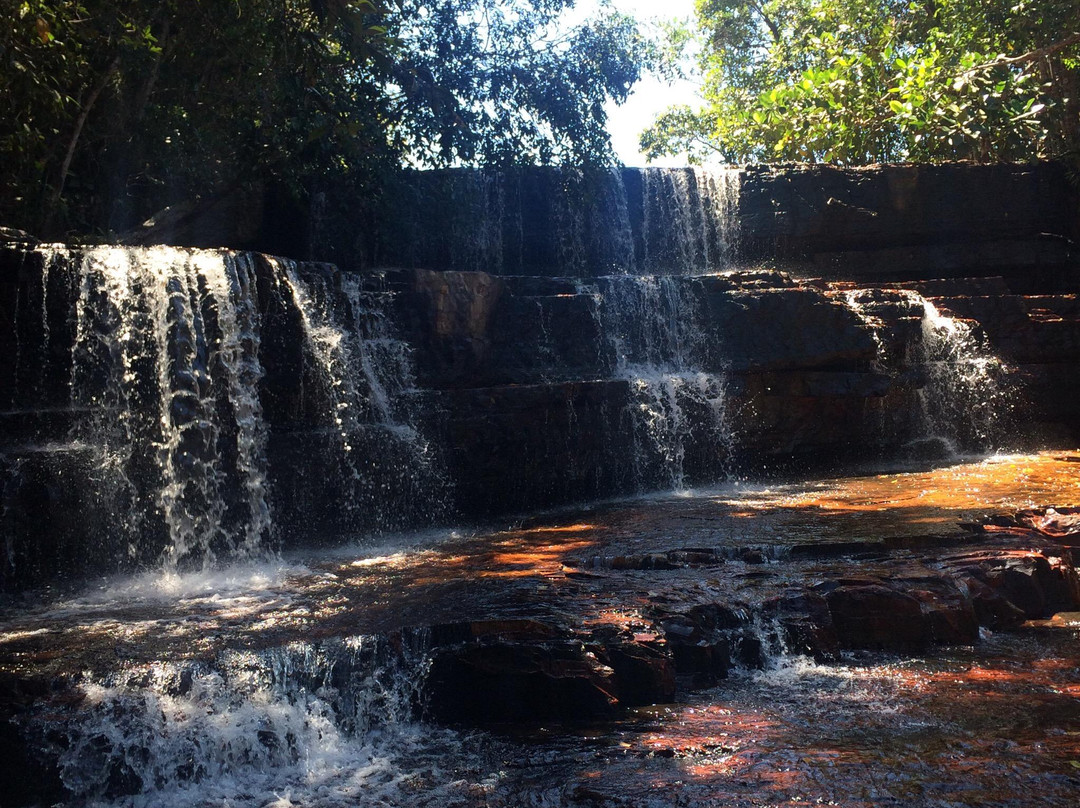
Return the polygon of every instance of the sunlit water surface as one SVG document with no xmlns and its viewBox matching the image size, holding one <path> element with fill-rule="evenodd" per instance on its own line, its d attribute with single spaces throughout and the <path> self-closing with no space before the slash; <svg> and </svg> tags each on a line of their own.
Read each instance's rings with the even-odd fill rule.
<svg viewBox="0 0 1080 808">
<path fill-rule="evenodd" d="M 901 470 L 779 485 L 736 484 L 674 496 L 623 501 L 530 518 L 511 528 L 428 532 L 204 572 L 111 579 L 59 601 L 8 607 L 0 624 L 0 669 L 11 674 L 78 677 L 83 695 L 82 711 L 64 725 L 63 777 L 84 804 L 191 806 L 336 806 L 779 805 L 784 804 L 1074 806 L 1080 789 L 1080 617 L 1068 614 L 1012 634 L 987 635 L 977 648 L 947 649 L 922 659 L 851 655 L 835 666 L 778 655 L 765 671 L 738 671 L 718 687 L 692 694 L 686 704 L 649 708 L 598 726 L 490 727 L 479 733 L 434 727 L 412 719 L 426 667 L 422 630 L 407 634 L 415 648 L 387 663 L 379 646 L 387 632 L 471 619 L 572 612 L 586 625 L 605 621 L 632 624 L 642 602 L 660 586 L 749 594 L 819 569 L 784 557 L 783 548 L 819 543 L 866 542 L 954 532 L 959 521 L 1035 506 L 1080 504 L 1080 453 L 1049 452 L 1036 455 L 1000 456 L 939 469 Z M 770 547 L 772 584 L 735 563 L 709 573 L 631 574 L 585 587 L 571 574 L 607 557 L 691 547 Z M 108 762 L 120 755 L 145 785 L 139 797 L 112 796 Z M 325 676 L 328 664 L 349 672 L 345 679 Z"/>
</svg>

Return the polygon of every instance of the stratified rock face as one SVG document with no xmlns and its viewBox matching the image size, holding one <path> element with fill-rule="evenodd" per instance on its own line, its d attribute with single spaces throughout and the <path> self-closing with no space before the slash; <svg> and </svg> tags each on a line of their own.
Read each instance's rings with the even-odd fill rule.
<svg viewBox="0 0 1080 808">
<path fill-rule="evenodd" d="M 808 262 L 820 273 L 871 279 L 929 278 L 1001 275 L 1020 275 L 1067 265 L 1077 225 L 1076 193 L 1060 164 L 974 166 L 954 164 L 937 166 L 917 165 L 849 169 L 815 166 L 796 168 L 750 168 L 744 175 L 740 209 L 748 248 L 789 261 Z"/>
<path fill-rule="evenodd" d="M 67 248 L 16 243 L 0 250 L 0 528 L 8 549 L 4 586 L 45 579 L 60 565 L 204 564 L 216 556 L 256 552 L 284 535 L 300 542 L 504 513 L 618 495 L 715 483 L 737 470 L 907 455 L 931 457 L 1001 448 L 1031 437 L 1060 444 L 1080 437 L 1076 399 L 1080 346 L 1077 265 L 1068 245 L 1077 208 L 1058 166 L 892 167 L 852 172 L 826 168 L 615 171 L 591 177 L 568 171 L 440 172 L 418 176 L 400 191 L 401 208 L 368 254 L 405 268 L 358 272 L 256 254 L 159 248 Z M 792 273 L 735 264 L 756 253 L 826 277 L 800 281 Z M 118 537 L 104 551 L 88 551 L 87 532 Z M 1053 249 L 1019 249 L 1041 233 L 1054 233 Z"/>
<path fill-rule="evenodd" d="M 1007 165 L 900 165 L 847 169 L 825 166 L 754 166 L 743 169 L 629 169 L 584 173 L 563 169 L 418 172 L 388 195 L 367 222 L 351 221 L 357 206 L 330 196 L 323 200 L 313 228 L 316 234 L 309 251 L 345 266 L 388 266 L 481 271 L 494 274 L 593 277 L 625 272 L 636 274 L 698 274 L 724 268 L 737 261 L 774 261 L 801 274 L 870 281 L 1004 276 L 1016 293 L 1076 290 L 1077 193 L 1062 164 L 1039 163 Z"/>
<path fill-rule="evenodd" d="M 215 558 L 258 556 L 275 545 L 282 530 L 302 540 L 354 531 L 380 531 L 428 523 L 443 513 L 445 483 L 412 412 L 416 397 L 407 345 L 395 336 L 377 279 L 341 276 L 334 267 L 293 262 L 250 253 L 175 249 L 39 247 L 0 254 L 0 305 L 11 315 L 3 320 L 0 422 L 0 537 L 5 549 L 0 581 L 4 589 L 44 581 L 54 576 L 159 564 L 182 569 L 209 565 Z"/>
</svg>

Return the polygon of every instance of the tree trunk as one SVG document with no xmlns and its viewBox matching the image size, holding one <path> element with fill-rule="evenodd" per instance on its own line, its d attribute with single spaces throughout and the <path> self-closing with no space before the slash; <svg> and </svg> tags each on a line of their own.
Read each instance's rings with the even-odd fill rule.
<svg viewBox="0 0 1080 808">
<path fill-rule="evenodd" d="M 96 102 L 112 77 L 119 67 L 121 54 L 117 53 L 92 89 L 75 122 L 74 128 L 63 160 L 59 172 L 57 180 L 47 206 L 42 230 L 48 233 L 60 202 L 76 149 L 87 119 Z"/>
</svg>

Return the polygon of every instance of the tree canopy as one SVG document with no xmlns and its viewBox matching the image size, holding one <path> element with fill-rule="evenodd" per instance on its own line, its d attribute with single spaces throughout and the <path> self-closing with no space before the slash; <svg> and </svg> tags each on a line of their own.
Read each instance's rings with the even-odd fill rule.
<svg viewBox="0 0 1080 808">
<path fill-rule="evenodd" d="M 669 108 L 642 136 L 642 149 L 651 157 L 688 151 L 694 160 L 721 158 L 730 162 L 773 160 L 822 161 L 844 164 L 965 159 L 991 161 L 1076 155 L 1080 145 L 1080 4 L 1075 0 L 697 0 L 695 29 L 682 37 L 697 42 L 705 103 L 701 108 Z"/>
<path fill-rule="evenodd" d="M 255 179 L 272 179 L 299 194 L 327 174 L 349 174 L 363 184 L 403 165 L 599 162 L 611 160 L 604 102 L 625 100 L 650 52 L 631 19 L 608 10 L 571 26 L 559 22 L 573 0 L 0 0 L 0 187 L 0 221 L 51 235 L 127 228 L 160 206 Z"/>
</svg>

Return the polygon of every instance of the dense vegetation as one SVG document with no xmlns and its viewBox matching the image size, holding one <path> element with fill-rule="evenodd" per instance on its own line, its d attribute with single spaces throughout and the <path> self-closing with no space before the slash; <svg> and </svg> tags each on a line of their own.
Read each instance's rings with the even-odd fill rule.
<svg viewBox="0 0 1080 808">
<path fill-rule="evenodd" d="M 383 175 L 404 165 L 431 165 L 610 161 L 604 101 L 624 99 L 638 76 L 649 50 L 630 19 L 609 11 L 573 25 L 557 24 L 573 0 L 0 0 L 0 221 L 48 236 L 124 230 L 165 204 L 266 180 L 300 198 L 321 182 L 341 176 L 374 194 Z"/>
<path fill-rule="evenodd" d="M 694 159 L 721 157 L 729 161 L 791 160 L 862 164 L 888 161 L 965 159 L 991 161 L 1075 155 L 1080 147 L 1080 4 L 1075 0 L 698 0 L 696 27 L 677 33 L 680 44 L 696 44 L 706 103 L 700 110 L 686 107 L 668 109 L 642 137 L 642 149 L 653 156 L 689 151 Z"/>
</svg>

